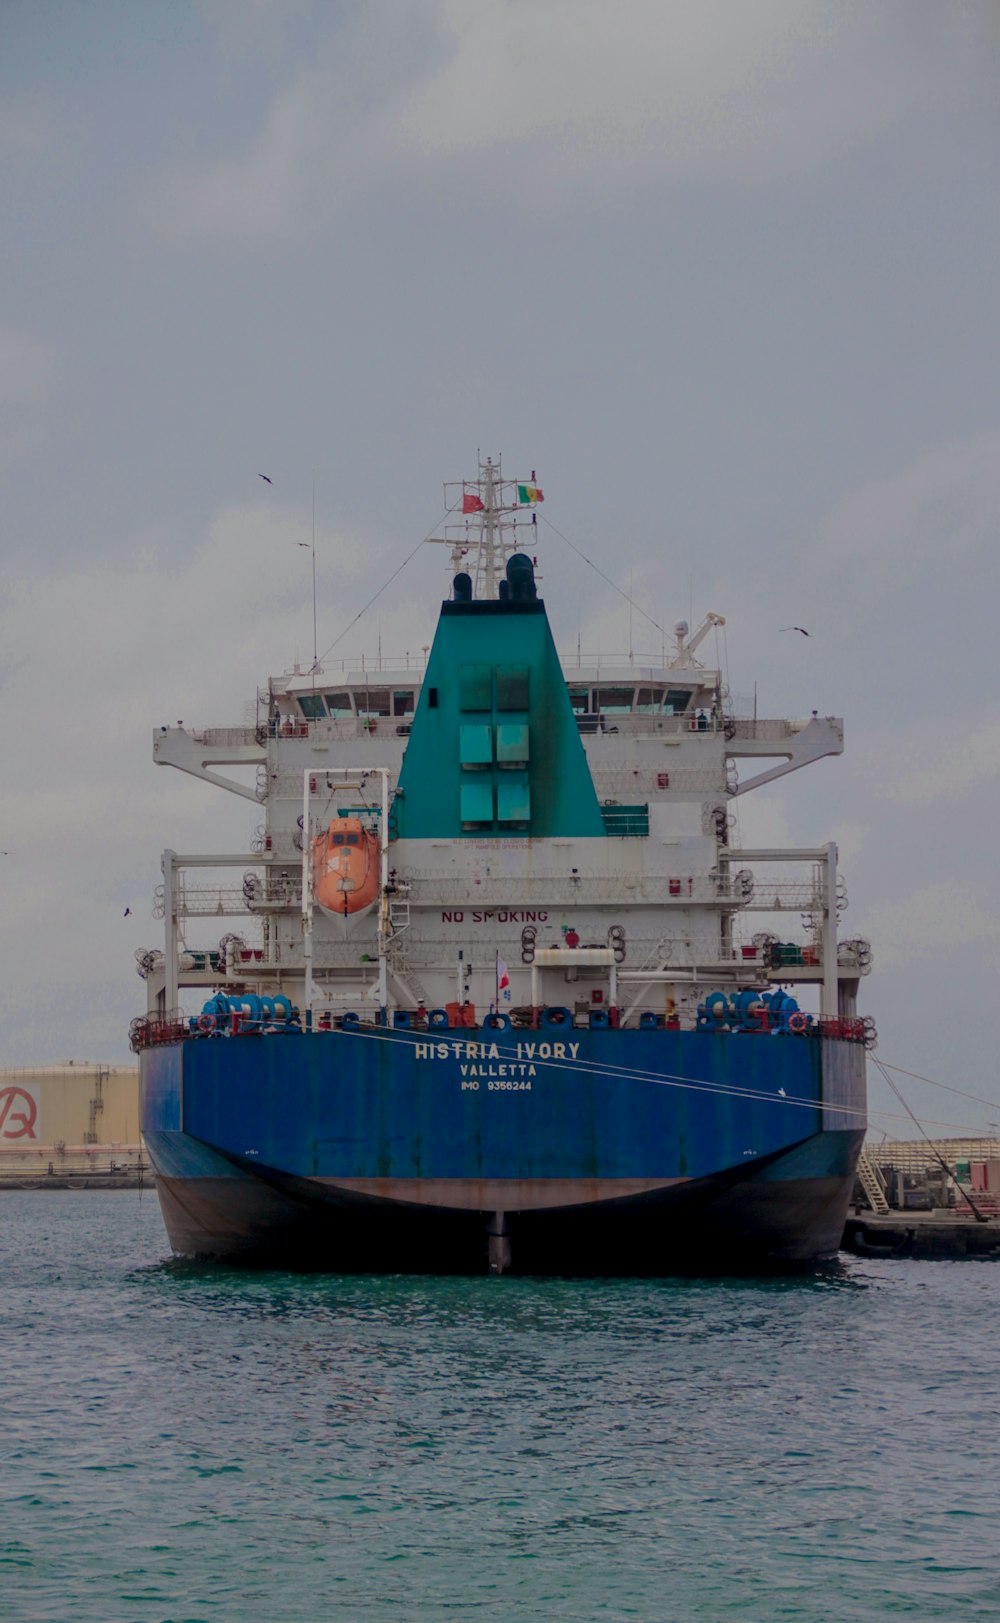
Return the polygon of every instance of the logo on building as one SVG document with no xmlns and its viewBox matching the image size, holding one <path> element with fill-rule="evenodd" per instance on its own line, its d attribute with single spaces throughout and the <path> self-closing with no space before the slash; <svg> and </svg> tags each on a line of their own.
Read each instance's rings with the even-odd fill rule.
<svg viewBox="0 0 1000 1623">
<path fill-rule="evenodd" d="M 0 1140 L 36 1139 L 35 1127 L 37 1122 L 38 1102 L 33 1093 L 20 1086 L 10 1085 L 0 1089 Z"/>
</svg>

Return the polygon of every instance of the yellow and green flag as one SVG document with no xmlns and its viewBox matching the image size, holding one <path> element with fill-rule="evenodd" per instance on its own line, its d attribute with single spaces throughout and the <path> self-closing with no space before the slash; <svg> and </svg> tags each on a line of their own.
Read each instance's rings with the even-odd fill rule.
<svg viewBox="0 0 1000 1623">
<path fill-rule="evenodd" d="M 518 484 L 518 502 L 524 504 L 543 502 L 544 498 L 543 491 L 535 483 Z"/>
</svg>

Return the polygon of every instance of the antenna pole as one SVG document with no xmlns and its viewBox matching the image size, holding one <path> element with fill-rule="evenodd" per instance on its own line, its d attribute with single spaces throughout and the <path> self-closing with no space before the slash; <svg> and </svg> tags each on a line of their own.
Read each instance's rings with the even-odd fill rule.
<svg viewBox="0 0 1000 1623">
<path fill-rule="evenodd" d="M 628 620 L 628 629 L 629 659 L 630 665 L 634 663 L 633 638 L 633 617 L 632 613 L 633 603 L 633 573 L 630 568 L 629 581 Z"/>
<path fill-rule="evenodd" d="M 311 542 L 312 560 L 312 595 L 314 646 L 313 673 L 318 669 L 317 605 L 316 566 L 316 508 L 315 471 L 313 471 L 312 480 L 312 538 Z"/>
<path fill-rule="evenodd" d="M 496 519 L 494 487 L 494 470 L 492 458 L 488 458 L 485 467 L 484 561 L 484 569 L 487 595 L 492 598 L 496 592 L 495 543 Z"/>
</svg>

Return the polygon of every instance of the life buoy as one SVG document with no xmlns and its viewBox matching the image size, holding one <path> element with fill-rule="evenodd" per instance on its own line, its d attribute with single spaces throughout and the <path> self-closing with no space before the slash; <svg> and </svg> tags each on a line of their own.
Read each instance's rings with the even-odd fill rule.
<svg viewBox="0 0 1000 1623">
<path fill-rule="evenodd" d="M 800 1011 L 788 1015 L 787 1026 L 789 1031 L 798 1034 L 804 1033 L 807 1029 L 808 1025 L 808 1017 Z"/>
<path fill-rule="evenodd" d="M 213 1032 L 216 1028 L 216 1017 L 212 1014 L 203 1012 L 198 1018 L 197 1023 L 197 1027 L 199 1031 L 206 1033 Z"/>
</svg>

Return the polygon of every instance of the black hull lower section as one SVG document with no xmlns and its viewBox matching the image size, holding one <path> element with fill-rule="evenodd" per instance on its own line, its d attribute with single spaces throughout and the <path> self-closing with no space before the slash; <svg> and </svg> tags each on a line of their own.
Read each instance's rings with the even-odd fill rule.
<svg viewBox="0 0 1000 1623">
<path fill-rule="evenodd" d="M 488 1270 L 528 1275 L 660 1276 L 693 1271 L 769 1269 L 807 1264 L 833 1256 L 839 1249 L 852 1189 L 859 1134 L 843 1147 L 849 1168 L 822 1176 L 790 1177 L 734 1174 L 681 1182 L 623 1198 L 603 1198 L 556 1208 L 510 1211 L 449 1207 L 366 1194 L 317 1181 L 264 1176 L 175 1178 L 160 1173 L 156 1184 L 172 1246 L 179 1254 L 240 1264 L 342 1272 L 481 1273 Z"/>
</svg>

